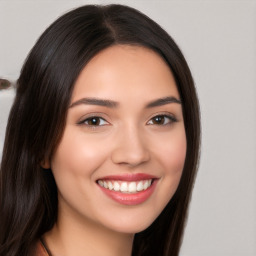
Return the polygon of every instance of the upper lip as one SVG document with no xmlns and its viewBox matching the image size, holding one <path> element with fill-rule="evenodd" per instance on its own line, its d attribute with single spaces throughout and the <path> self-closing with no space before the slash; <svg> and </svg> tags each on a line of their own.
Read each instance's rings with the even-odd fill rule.
<svg viewBox="0 0 256 256">
<path fill-rule="evenodd" d="M 111 175 L 110 175 L 102 177 L 96 180 L 112 180 L 129 181 L 137 181 L 144 180 L 155 179 L 159 178 L 153 175 L 142 173 L 131 173 L 127 174 Z"/>
</svg>

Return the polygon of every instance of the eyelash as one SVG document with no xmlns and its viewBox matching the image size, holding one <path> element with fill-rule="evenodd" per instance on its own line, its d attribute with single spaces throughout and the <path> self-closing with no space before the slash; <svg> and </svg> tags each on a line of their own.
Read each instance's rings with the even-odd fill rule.
<svg viewBox="0 0 256 256">
<path fill-rule="evenodd" d="M 177 119 L 172 115 L 163 114 L 159 114 L 155 116 L 150 119 L 149 123 L 148 121 L 147 124 L 152 125 L 156 125 L 161 126 L 170 125 L 175 122 L 177 122 Z M 149 124 L 150 121 L 151 123 L 152 121 L 153 120 L 157 120 L 155 119 L 160 118 L 160 122 L 162 119 L 164 122 L 165 123 L 153 124 L 155 123 Z"/>
<path fill-rule="evenodd" d="M 154 125 L 161 126 L 170 125 L 175 122 L 177 122 L 177 120 L 174 116 L 165 114 L 161 114 L 153 117 L 146 123 L 149 125 Z M 91 128 L 96 128 L 102 126 L 108 125 L 109 123 L 103 118 L 99 116 L 91 116 L 79 122 L 78 121 L 78 125 L 85 125 Z M 152 122 L 153 120 L 158 122 L 157 118 L 158 120 L 159 118 L 160 122 L 160 123 L 154 123 Z M 94 122 L 95 120 L 96 124 L 89 124 L 90 121 Z M 163 120 L 163 123 L 161 123 L 162 122 Z M 103 121 L 103 125 L 102 123 Z"/>
<path fill-rule="evenodd" d="M 89 117 L 79 122 L 78 125 L 84 125 L 88 126 L 92 128 L 95 128 L 99 126 L 105 126 L 103 125 L 109 124 L 104 118 L 97 116 L 93 116 Z M 87 122 L 93 121 L 93 120 L 97 122 L 100 121 L 100 123 L 103 122 L 107 124 L 87 124 L 89 123 Z"/>
</svg>

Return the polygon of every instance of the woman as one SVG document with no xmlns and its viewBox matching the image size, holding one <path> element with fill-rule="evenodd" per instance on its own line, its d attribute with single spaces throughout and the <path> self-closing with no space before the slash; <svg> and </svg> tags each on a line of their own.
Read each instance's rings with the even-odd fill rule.
<svg viewBox="0 0 256 256">
<path fill-rule="evenodd" d="M 154 22 L 144 15 L 131 8 L 119 5 L 108 6 L 84 6 L 63 15 L 46 30 L 32 49 L 22 69 L 18 82 L 16 98 L 9 117 L 1 166 L 0 255 L 54 255 L 178 255 L 182 237 L 198 161 L 200 137 L 199 108 L 192 77 L 184 57 L 170 36 Z"/>
</svg>

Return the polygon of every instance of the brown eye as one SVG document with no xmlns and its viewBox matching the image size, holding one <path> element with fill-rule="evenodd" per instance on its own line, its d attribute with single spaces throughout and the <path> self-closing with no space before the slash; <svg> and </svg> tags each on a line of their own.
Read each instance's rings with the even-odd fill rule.
<svg viewBox="0 0 256 256">
<path fill-rule="evenodd" d="M 90 126 L 101 126 L 106 125 L 109 123 L 106 120 L 100 117 L 94 116 L 95 117 L 91 117 L 86 119 L 79 123 L 82 124 Z"/>
<path fill-rule="evenodd" d="M 177 121 L 176 118 L 172 117 L 174 116 L 162 115 L 158 115 L 154 117 L 148 122 L 148 124 L 153 125 L 166 125 Z"/>
<path fill-rule="evenodd" d="M 153 124 L 158 124 L 156 125 L 163 124 L 165 123 L 165 117 L 163 116 L 157 116 L 152 119 Z"/>
<path fill-rule="evenodd" d="M 87 122 L 88 125 L 99 125 L 100 123 L 100 118 L 96 117 L 95 117 L 88 119 Z"/>
</svg>

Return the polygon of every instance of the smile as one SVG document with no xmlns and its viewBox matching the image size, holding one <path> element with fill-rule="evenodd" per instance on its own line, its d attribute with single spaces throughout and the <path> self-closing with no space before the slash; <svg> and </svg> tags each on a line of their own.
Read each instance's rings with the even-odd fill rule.
<svg viewBox="0 0 256 256">
<path fill-rule="evenodd" d="M 108 197 L 122 205 L 138 205 L 148 200 L 153 193 L 155 189 L 157 182 L 160 179 L 152 175 L 142 174 L 130 174 L 126 175 L 118 175 L 103 177 L 97 180 L 96 182 L 103 193 Z"/>
<path fill-rule="evenodd" d="M 130 182 L 114 180 L 98 180 L 97 182 L 100 186 L 110 190 L 113 190 L 118 192 L 127 193 L 136 193 L 147 189 L 151 186 L 153 179 L 148 179 L 150 180 L 132 181 Z"/>
</svg>

